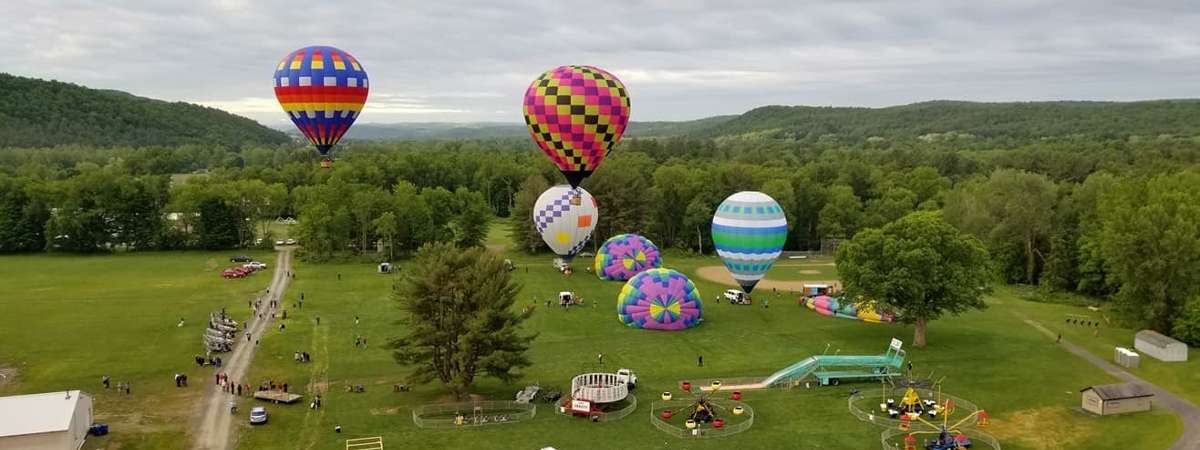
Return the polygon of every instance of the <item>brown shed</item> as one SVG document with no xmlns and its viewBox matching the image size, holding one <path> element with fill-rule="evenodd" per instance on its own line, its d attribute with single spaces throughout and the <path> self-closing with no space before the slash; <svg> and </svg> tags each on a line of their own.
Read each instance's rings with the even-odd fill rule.
<svg viewBox="0 0 1200 450">
<path fill-rule="evenodd" d="M 1130 383 L 1089 386 L 1081 390 L 1082 408 L 1087 411 L 1100 415 L 1110 415 L 1135 412 L 1147 411 L 1151 409 L 1151 401 L 1154 395 L 1141 385 Z"/>
</svg>

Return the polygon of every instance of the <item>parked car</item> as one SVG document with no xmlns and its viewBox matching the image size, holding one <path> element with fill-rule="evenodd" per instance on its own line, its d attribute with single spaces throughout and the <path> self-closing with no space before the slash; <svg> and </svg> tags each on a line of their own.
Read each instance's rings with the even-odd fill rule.
<svg viewBox="0 0 1200 450">
<path fill-rule="evenodd" d="M 276 240 L 275 243 L 275 245 L 284 245 L 285 243 L 285 241 L 281 240 Z"/>
<path fill-rule="evenodd" d="M 251 262 L 252 258 L 248 256 L 242 255 L 238 255 L 240 256 L 235 256 L 230 258 L 230 261 L 236 263 L 242 263 Z"/>
<path fill-rule="evenodd" d="M 296 245 L 297 243 L 298 242 L 294 239 L 288 239 L 285 241 L 286 245 Z"/>
<path fill-rule="evenodd" d="M 749 294 L 747 294 L 739 290 L 729 289 L 724 292 L 723 297 L 731 304 L 750 305 L 752 301 Z"/>
<path fill-rule="evenodd" d="M 247 266 L 254 268 L 256 270 L 262 270 L 268 268 L 267 264 L 257 261 L 252 261 L 248 263 L 247 262 Z"/>
<path fill-rule="evenodd" d="M 267 423 L 268 415 L 265 407 L 253 407 L 250 412 L 249 419 L 250 424 L 263 424 Z"/>
</svg>

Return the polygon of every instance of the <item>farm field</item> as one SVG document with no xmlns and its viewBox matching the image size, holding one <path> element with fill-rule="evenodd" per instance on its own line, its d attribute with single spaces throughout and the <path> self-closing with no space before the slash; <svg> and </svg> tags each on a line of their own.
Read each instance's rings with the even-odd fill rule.
<svg viewBox="0 0 1200 450">
<path fill-rule="evenodd" d="M 224 307 L 240 322 L 246 314 L 246 302 L 269 282 L 272 268 L 243 280 L 220 279 L 219 270 L 230 265 L 229 256 L 242 253 L 273 265 L 273 251 L 239 251 L 235 252 L 152 252 L 94 256 L 40 255 L 0 257 L 0 318 L 0 368 L 9 375 L 0 382 L 0 395 L 71 389 L 81 389 L 95 396 L 96 421 L 109 423 L 113 431 L 108 437 L 88 439 L 87 448 L 184 448 L 187 441 L 179 439 L 197 408 L 203 384 L 211 381 L 211 368 L 199 369 L 191 358 L 202 351 L 200 341 L 210 313 Z M 192 387 L 178 390 L 173 384 L 173 373 L 188 374 Z M 130 395 L 117 394 L 116 384 L 130 383 Z M 113 388 L 107 390 L 100 384 L 102 375 L 110 376 Z"/>
</svg>

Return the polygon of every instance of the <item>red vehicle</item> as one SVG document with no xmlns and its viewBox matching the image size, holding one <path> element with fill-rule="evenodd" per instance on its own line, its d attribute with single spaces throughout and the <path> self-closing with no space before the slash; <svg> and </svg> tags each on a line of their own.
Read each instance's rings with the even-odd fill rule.
<svg viewBox="0 0 1200 450">
<path fill-rule="evenodd" d="M 239 267 L 226 268 L 222 273 L 222 277 L 229 279 L 234 278 L 244 278 L 253 272 L 249 269 Z"/>
</svg>

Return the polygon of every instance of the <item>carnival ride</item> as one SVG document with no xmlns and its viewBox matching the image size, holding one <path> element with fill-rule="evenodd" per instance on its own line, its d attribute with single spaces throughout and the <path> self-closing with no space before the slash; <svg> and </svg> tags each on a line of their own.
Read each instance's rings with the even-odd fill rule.
<svg viewBox="0 0 1200 450">
<path fill-rule="evenodd" d="M 880 355 L 813 355 L 763 378 L 725 386 L 726 389 L 746 390 L 796 386 L 812 376 L 820 385 L 837 385 L 844 381 L 854 381 L 876 379 L 886 379 L 899 376 L 906 354 L 902 347 L 902 341 L 893 339 L 886 352 Z M 712 387 L 700 387 L 709 391 Z"/>
<path fill-rule="evenodd" d="M 572 380 L 570 394 L 563 397 L 559 403 L 559 413 L 582 417 L 587 417 L 595 421 L 606 421 L 619 419 L 631 413 L 637 406 L 636 396 L 629 396 L 629 391 L 636 381 L 636 376 L 627 369 L 622 369 L 624 373 L 586 373 L 575 376 Z"/>
<path fill-rule="evenodd" d="M 715 393 L 722 388 L 720 381 L 713 381 L 707 389 L 701 388 L 695 390 L 690 382 L 685 381 L 680 383 L 681 390 L 692 395 L 687 399 L 674 399 L 672 392 L 663 392 L 660 400 L 652 405 L 651 420 L 655 427 L 663 431 L 681 438 L 698 437 L 720 437 L 744 431 L 753 425 L 754 413 L 750 406 L 740 401 L 742 396 L 740 391 L 733 391 L 728 399 L 717 398 Z"/>
<path fill-rule="evenodd" d="M 1000 445 L 993 437 L 980 430 L 989 426 L 989 416 L 987 412 L 967 400 L 941 392 L 940 381 L 935 390 L 910 387 L 896 387 L 888 380 L 883 380 L 881 384 L 878 409 L 869 404 L 868 396 L 857 392 L 848 401 L 850 412 L 861 420 L 885 427 L 881 435 L 881 443 L 886 450 L 917 450 L 919 437 L 934 436 L 920 443 L 925 450 L 957 450 L 982 446 L 999 449 Z"/>
</svg>

